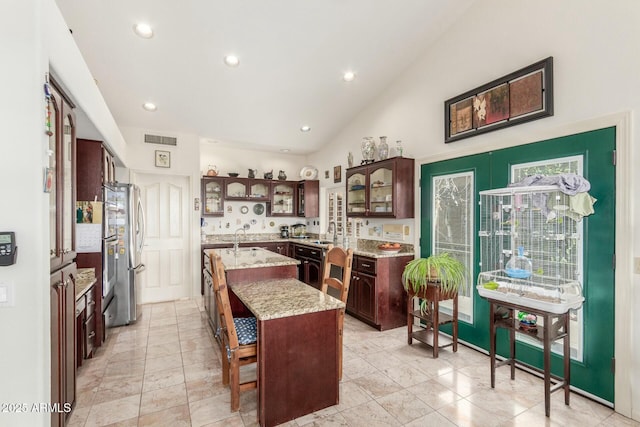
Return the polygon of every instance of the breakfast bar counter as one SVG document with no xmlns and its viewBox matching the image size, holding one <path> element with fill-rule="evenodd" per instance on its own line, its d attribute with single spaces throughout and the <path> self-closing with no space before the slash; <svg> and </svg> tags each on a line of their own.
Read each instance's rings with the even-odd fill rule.
<svg viewBox="0 0 640 427">
<path fill-rule="evenodd" d="M 257 348 L 258 420 L 260 426 L 274 426 L 337 404 L 339 400 L 338 358 L 339 354 L 338 322 L 340 311 L 345 308 L 344 303 L 296 279 L 298 261 L 263 249 L 243 248 L 238 251 L 223 249 L 205 251 L 205 255 L 220 254 L 227 274 L 227 280 L 231 293 L 257 320 Z"/>
</svg>

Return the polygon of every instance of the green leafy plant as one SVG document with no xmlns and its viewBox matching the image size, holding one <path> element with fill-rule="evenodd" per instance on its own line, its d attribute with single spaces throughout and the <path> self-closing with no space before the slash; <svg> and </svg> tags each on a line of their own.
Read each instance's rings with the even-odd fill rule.
<svg viewBox="0 0 640 427">
<path fill-rule="evenodd" d="M 402 275 L 402 280 L 405 290 L 411 289 L 415 294 L 419 293 L 427 286 L 439 286 L 442 293 L 448 294 L 452 292 L 457 292 L 460 286 L 464 284 L 466 275 L 466 270 L 464 264 L 447 253 L 441 253 L 432 255 L 426 258 L 420 258 L 412 260 L 406 265 Z"/>
</svg>

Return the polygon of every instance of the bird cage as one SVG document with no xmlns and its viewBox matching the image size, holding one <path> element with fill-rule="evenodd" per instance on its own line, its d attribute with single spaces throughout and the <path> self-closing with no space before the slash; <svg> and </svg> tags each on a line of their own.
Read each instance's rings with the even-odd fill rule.
<svg viewBox="0 0 640 427">
<path fill-rule="evenodd" d="M 571 197 L 560 191 L 558 186 L 543 186 L 511 187 L 480 192 L 480 222 L 479 231 L 481 272 L 478 277 L 477 289 L 481 296 L 559 314 L 580 307 L 584 299 L 580 282 L 579 260 L 581 256 L 580 215 L 571 209 Z"/>
</svg>

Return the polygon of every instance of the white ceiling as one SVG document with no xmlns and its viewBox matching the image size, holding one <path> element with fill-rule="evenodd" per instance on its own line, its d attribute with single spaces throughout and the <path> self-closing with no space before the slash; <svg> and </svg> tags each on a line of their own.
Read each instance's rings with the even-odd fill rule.
<svg viewBox="0 0 640 427">
<path fill-rule="evenodd" d="M 56 0 L 59 7 L 118 125 L 122 127 L 136 127 L 169 135 L 190 134 L 209 140 L 271 150 L 290 149 L 292 153 L 311 153 L 329 141 L 404 70 L 417 59 L 474 0 L 119 0 Z M 151 24 L 155 33 L 152 39 L 142 39 L 134 34 L 133 25 L 141 20 Z M 240 57 L 240 67 L 230 68 L 223 64 L 223 55 L 234 53 Z M 356 72 L 356 81 L 345 83 L 341 74 L 350 69 Z M 159 109 L 154 113 L 142 110 L 145 101 L 155 102 Z M 312 126 L 310 133 L 299 132 L 302 125 Z"/>
</svg>

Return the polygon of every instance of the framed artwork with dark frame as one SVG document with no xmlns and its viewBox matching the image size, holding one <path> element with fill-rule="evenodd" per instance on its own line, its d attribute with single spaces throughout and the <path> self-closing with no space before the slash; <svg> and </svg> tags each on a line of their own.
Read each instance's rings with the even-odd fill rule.
<svg viewBox="0 0 640 427">
<path fill-rule="evenodd" d="M 341 167 L 339 164 L 338 166 L 334 166 L 334 183 L 338 183 L 341 182 Z"/>
<path fill-rule="evenodd" d="M 445 143 L 451 142 L 514 125 L 546 117 L 553 116 L 553 57 L 547 58 L 448 100 L 444 102 L 445 130 Z"/>
<path fill-rule="evenodd" d="M 155 150 L 155 166 L 157 167 L 170 168 L 170 155 L 171 153 L 169 151 Z"/>
</svg>

